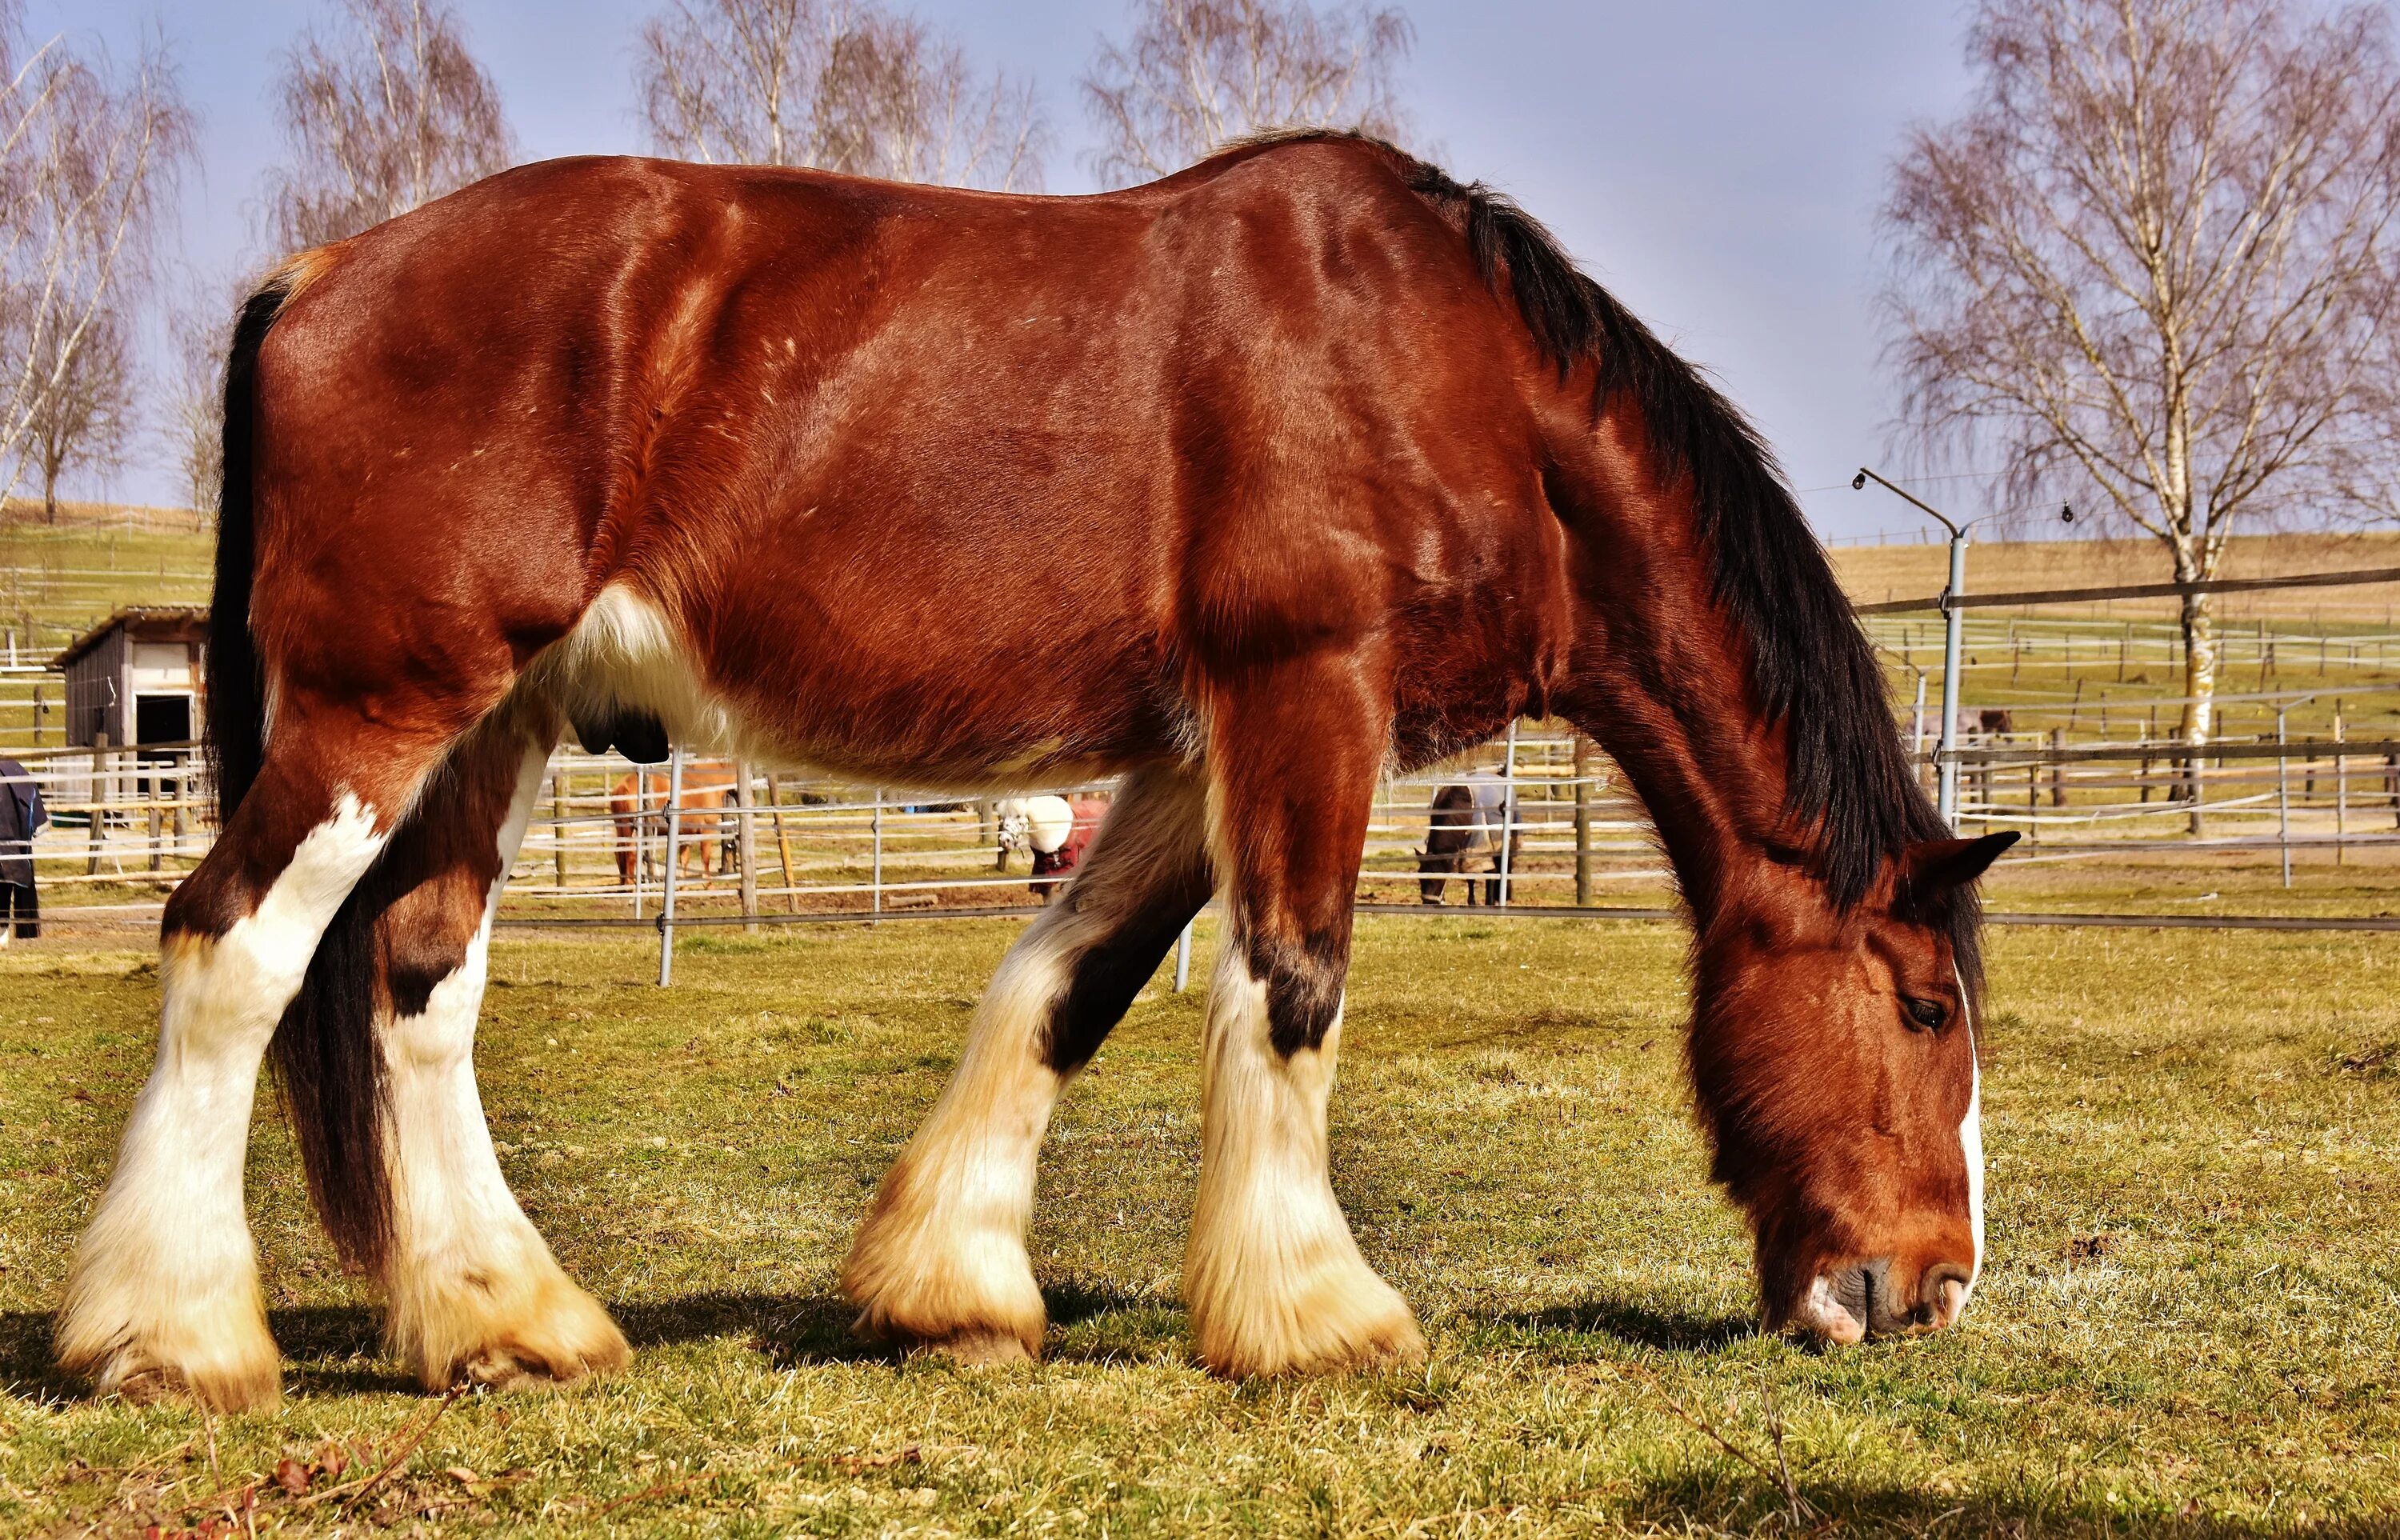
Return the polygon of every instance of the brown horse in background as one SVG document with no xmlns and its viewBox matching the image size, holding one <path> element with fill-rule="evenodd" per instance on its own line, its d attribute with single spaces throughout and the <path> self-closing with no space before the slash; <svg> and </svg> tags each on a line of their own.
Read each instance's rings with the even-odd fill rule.
<svg viewBox="0 0 2400 1540">
<path fill-rule="evenodd" d="M 677 833 L 679 874 L 695 866 L 703 881 L 723 865 L 720 858 L 726 840 L 717 831 L 735 798 L 736 768 L 729 761 L 692 761 L 684 767 Z M 639 832 L 644 819 L 658 819 L 662 840 L 672 779 L 667 771 L 650 770 L 627 773 L 611 786 L 609 796 L 617 865 L 622 884 L 633 885 L 643 864 Z"/>
<path fill-rule="evenodd" d="M 523 166 L 283 266 L 240 312 L 229 362 L 209 705 L 224 834 L 167 905 L 160 1051 L 78 1256 L 57 1332 L 63 1361 L 106 1391 L 184 1391 L 215 1408 L 267 1402 L 280 1383 L 243 1211 L 242 1160 L 257 1070 L 272 1044 L 320 1216 L 388 1301 L 391 1342 L 427 1383 L 572 1378 L 624 1360 L 624 1338 L 559 1267 L 508 1191 L 483 1124 L 471 1057 L 491 911 L 561 733 L 649 758 L 661 743 L 962 792 L 1124 778 L 1077 880 L 1015 944 L 976 1013 L 950 1084 L 879 1192 L 841 1275 L 869 1331 L 970 1358 L 1038 1354 L 1045 1311 L 1023 1239 L 1050 1111 L 1212 891 L 1227 918 L 1203 1037 L 1203 1156 L 1183 1291 L 1199 1358 L 1228 1375 L 1331 1369 L 1423 1351 L 1411 1311 L 1361 1258 L 1329 1179 L 1327 1128 L 1363 840 L 1382 778 L 1462 754 L 1526 712 L 1572 721 L 1618 761 L 1652 812 L 1697 930 L 1689 1061 L 1714 1176 L 1751 1220 L 1763 1318 L 1834 1341 L 1948 1325 L 1983 1266 L 1973 881 L 2007 839 L 1954 840 L 1911 778 L 1875 660 L 1798 509 L 1743 419 L 1506 200 L 1377 143 L 1316 135 L 1240 146 L 1151 186 L 1055 199 L 880 184 L 813 171 L 593 158 Z M 1030 549 L 1063 552 L 1039 605 L 989 578 Z"/>
</svg>

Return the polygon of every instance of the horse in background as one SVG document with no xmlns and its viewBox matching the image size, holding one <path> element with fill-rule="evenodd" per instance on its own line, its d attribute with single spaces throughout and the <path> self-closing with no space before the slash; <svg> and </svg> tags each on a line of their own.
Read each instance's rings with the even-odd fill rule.
<svg viewBox="0 0 2400 1540">
<path fill-rule="evenodd" d="M 679 875 L 695 867 L 702 880 L 731 865 L 732 816 L 728 810 L 734 797 L 736 772 L 730 760 L 699 760 L 685 764 L 678 823 Z M 672 777 L 664 770 L 638 770 L 620 778 L 610 788 L 609 802 L 615 831 L 615 852 L 621 883 L 631 886 L 639 874 L 654 878 L 658 869 L 655 853 L 645 848 L 637 836 L 643 818 L 659 818 L 662 833 Z M 700 815 L 715 813 L 716 837 L 693 838 Z"/>
<path fill-rule="evenodd" d="M 999 801 L 1000 859 L 1003 868 L 1010 850 L 1025 850 L 1031 854 L 1033 881 L 1030 885 L 1038 901 L 1046 906 L 1064 877 L 1075 869 L 1107 815 L 1109 801 L 1098 797 L 1069 798 L 1048 795 Z"/>
<path fill-rule="evenodd" d="M 1421 902 L 1437 907 L 1444 904 L 1450 875 L 1466 876 L 1468 906 L 1477 905 L 1480 886 L 1483 904 L 1496 906 L 1502 901 L 1502 833 L 1507 830 L 1507 867 L 1512 874 L 1519 871 L 1523 841 L 1514 784 L 1491 770 L 1477 770 L 1458 782 L 1439 786 L 1431 801 L 1425 846 L 1419 853 L 1419 869 L 1421 876 Z M 1470 863 L 1480 856 L 1488 857 L 1490 876 L 1480 884 L 1470 874 Z"/>
</svg>

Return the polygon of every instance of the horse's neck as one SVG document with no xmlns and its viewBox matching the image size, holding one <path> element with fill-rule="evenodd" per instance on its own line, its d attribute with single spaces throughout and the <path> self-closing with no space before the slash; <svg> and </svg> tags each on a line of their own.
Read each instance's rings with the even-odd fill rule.
<svg viewBox="0 0 2400 1540">
<path fill-rule="evenodd" d="M 1714 596 L 1710 566 L 1684 495 L 1654 488 L 1631 491 L 1620 466 L 1574 527 L 1575 642 L 1558 707 L 1619 763 L 1656 826 L 1686 899 L 1704 921 L 1746 869 L 1766 861 L 1779 838 L 1788 770 L 1783 731 L 1760 721 L 1749 675 L 1749 645 Z"/>
</svg>

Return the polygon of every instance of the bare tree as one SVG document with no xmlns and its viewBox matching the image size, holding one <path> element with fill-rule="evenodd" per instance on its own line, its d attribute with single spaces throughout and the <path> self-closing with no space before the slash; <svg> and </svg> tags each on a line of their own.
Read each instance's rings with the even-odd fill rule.
<svg viewBox="0 0 2400 1540">
<path fill-rule="evenodd" d="M 2393 222 L 2400 210 L 2400 85 L 2382 10 L 2296 13 L 2279 0 L 1984 0 L 1969 35 L 1981 87 L 1963 116 L 1915 133 L 1897 164 L 1883 225 L 1897 257 L 1887 301 L 1906 434 L 1938 452 L 1998 455 L 2008 470 L 2003 496 L 2078 490 L 2163 545 L 2178 581 L 2213 578 L 2237 528 L 2367 505 L 2390 472 L 2395 361 L 2389 346 L 2400 270 Z M 2211 731 L 2217 647 L 2210 599 L 2193 594 L 2180 606 L 2188 686 L 2180 736 L 2199 744 Z"/>
<path fill-rule="evenodd" d="M 0 0 L 0 460 L 8 467 L 0 496 L 12 489 L 33 460 L 37 422 L 52 439 L 76 411 L 62 396 L 88 389 L 112 371 L 84 352 L 130 308 L 149 274 L 155 238 L 170 204 L 176 176 L 191 147 L 191 116 L 182 101 L 172 68 L 157 46 L 149 46 L 121 78 L 102 56 L 80 56 L 61 39 L 29 48 L 18 0 Z"/>
<path fill-rule="evenodd" d="M 40 342 L 64 356 L 37 360 L 37 367 L 56 380 L 31 415 L 26 455 L 40 481 L 45 521 L 56 524 L 60 482 L 71 472 L 111 469 L 120 464 L 136 428 L 136 405 L 130 341 L 123 311 L 107 305 L 96 312 L 69 348 L 66 335 L 49 328 Z"/>
<path fill-rule="evenodd" d="M 1276 129 L 1316 127 L 1353 129 L 1397 142 L 1405 132 L 1395 74 L 1414 44 L 1413 27 L 1399 7 L 1336 7 L 1323 9 L 1301 0 L 1135 0 L 1133 36 L 1123 46 L 1104 39 L 1083 82 L 1087 108 L 1104 140 L 1093 168 L 1106 185 L 1120 186 L 1168 174 L 1233 139 Z"/>
<path fill-rule="evenodd" d="M 214 285 L 190 282 L 169 318 L 171 371 L 163 432 L 184 475 L 189 507 L 203 516 L 214 512 L 222 483 L 225 360 L 230 344 L 230 322 L 239 300 L 216 292 Z"/>
<path fill-rule="evenodd" d="M 660 151 L 697 160 L 817 167 L 865 175 L 1005 190 L 1039 189 L 1048 136 L 1031 83 L 975 75 L 961 48 L 914 19 L 893 15 L 864 0 L 676 0 L 641 33 L 637 74 L 646 126 Z"/>
<path fill-rule="evenodd" d="M 330 36 L 310 29 L 286 57 L 277 89 L 279 114 L 290 149 L 289 163 L 271 174 L 266 217 L 270 236 L 285 251 L 339 240 L 509 166 L 514 149 L 496 86 L 469 51 L 457 14 L 438 0 L 337 0 L 341 22 Z"/>
</svg>

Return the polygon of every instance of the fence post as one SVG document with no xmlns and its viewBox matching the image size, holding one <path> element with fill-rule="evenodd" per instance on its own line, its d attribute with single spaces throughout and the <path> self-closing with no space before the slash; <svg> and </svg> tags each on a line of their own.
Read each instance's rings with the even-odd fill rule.
<svg viewBox="0 0 2400 1540">
<path fill-rule="evenodd" d="M 1512 718 L 1508 730 L 1503 773 L 1504 786 L 1501 814 L 1501 846 L 1499 857 L 1499 907 L 1508 907 L 1511 895 L 1511 851 L 1517 820 L 1516 795 L 1516 758 L 1518 740 L 1518 723 Z"/>
<path fill-rule="evenodd" d="M 884 791 L 880 785 L 876 788 L 872 823 L 872 868 L 871 884 L 872 912 L 879 915 L 882 912 L 883 825 Z"/>
<path fill-rule="evenodd" d="M 1588 906 L 1592 901 L 1591 792 L 1589 740 L 1578 730 L 1574 739 L 1573 774 L 1574 778 L 1574 821 L 1575 846 L 1575 902 L 1578 906 Z"/>
<path fill-rule="evenodd" d="M 566 777 L 564 770 L 554 770 L 552 776 L 553 865 L 555 886 L 563 897 L 567 885 L 568 798 L 566 793 Z"/>
<path fill-rule="evenodd" d="M 677 887 L 680 838 L 680 802 L 683 780 L 684 752 L 679 744 L 671 749 L 669 779 L 665 808 L 665 854 L 660 920 L 661 947 L 658 984 L 662 988 L 672 984 L 675 906 Z"/>
<path fill-rule="evenodd" d="M 1944 636 L 1941 725 L 1936 771 L 1938 810 L 1943 824 L 1955 833 L 1957 825 L 1957 763 L 1953 756 L 1957 746 L 1957 731 L 1960 695 L 1963 611 L 1954 603 L 1964 592 L 1968 538 L 1964 529 L 1953 529 L 1949 546 L 1949 573 L 1943 594 Z"/>
<path fill-rule="evenodd" d="M 1174 990 L 1179 994 L 1187 991 L 1189 985 L 1193 920 L 1187 920 L 1178 936 L 1175 954 Z"/>
<path fill-rule="evenodd" d="M 787 911 L 799 913 L 798 895 L 792 867 L 792 854 L 783 811 L 780 773 L 770 772 L 768 778 L 768 791 L 779 857 L 779 866 L 785 893 Z"/>
<path fill-rule="evenodd" d="M 97 876 L 100 872 L 106 801 L 110 800 L 107 790 L 110 772 L 109 735 L 103 730 L 94 735 L 93 771 L 89 786 L 89 850 L 87 876 Z"/>
<path fill-rule="evenodd" d="M 2289 817 L 2289 761 L 2285 755 L 2280 753 L 2276 760 L 2277 771 L 2278 836 L 2283 887 L 2287 890 L 2292 886 L 2292 870 Z M 2279 706 L 2276 713 L 2276 742 L 2280 751 L 2286 746 L 2286 709 Z"/>
<path fill-rule="evenodd" d="M 737 759 L 735 766 L 738 881 L 739 898 L 745 934 L 757 934 L 757 894 L 752 767 L 746 759 Z"/>
<path fill-rule="evenodd" d="M 2054 759 L 2052 767 L 2051 784 L 2051 801 L 2053 808 L 2066 807 L 2066 768 L 2064 761 Z M 2065 746 L 2065 729 L 2053 727 L 2050 734 L 2050 745 L 2054 755 L 2063 753 Z"/>
<path fill-rule="evenodd" d="M 641 919 L 648 864 L 649 812 L 648 805 L 648 772 L 637 763 L 634 768 L 632 811 L 630 823 L 632 853 L 632 916 L 637 921 Z"/>
<path fill-rule="evenodd" d="M 2347 785 L 2346 758 L 2338 748 L 2334 759 L 2334 775 L 2337 820 L 2337 839 L 2335 847 L 2335 865 L 2339 866 L 2345 865 L 2347 827 Z M 2339 746 L 2345 740 L 2345 724 L 2341 702 L 2336 701 L 2332 727 L 2334 743 Z"/>
<path fill-rule="evenodd" d="M 1921 671 L 1917 671 L 1912 715 L 1911 749 L 1914 756 L 1922 756 L 1926 749 L 1926 711 L 1927 675 Z M 1918 772 L 1923 779 L 1921 769 Z"/>
</svg>

